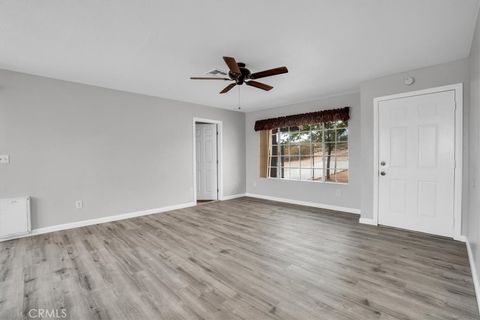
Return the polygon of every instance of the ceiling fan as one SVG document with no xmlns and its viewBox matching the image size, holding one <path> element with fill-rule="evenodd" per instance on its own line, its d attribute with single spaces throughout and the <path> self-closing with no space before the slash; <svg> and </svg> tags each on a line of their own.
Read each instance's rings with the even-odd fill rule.
<svg viewBox="0 0 480 320">
<path fill-rule="evenodd" d="M 234 86 L 244 84 L 261 89 L 267 91 L 273 89 L 273 86 L 268 85 L 254 80 L 259 79 L 289 72 L 286 66 L 276 68 L 253 73 L 248 69 L 246 67 L 245 63 L 238 62 L 232 57 L 222 57 L 229 68 L 228 77 L 192 77 L 189 79 L 196 80 L 212 80 L 235 81 L 224 88 L 220 93 L 221 94 L 228 93 Z"/>
</svg>

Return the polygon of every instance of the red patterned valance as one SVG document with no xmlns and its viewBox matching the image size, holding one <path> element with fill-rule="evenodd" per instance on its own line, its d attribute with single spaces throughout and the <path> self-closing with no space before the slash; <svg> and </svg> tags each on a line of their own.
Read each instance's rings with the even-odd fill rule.
<svg viewBox="0 0 480 320">
<path fill-rule="evenodd" d="M 346 121 L 350 119 L 349 111 L 349 107 L 327 110 L 302 114 L 293 115 L 275 118 L 260 120 L 256 121 L 255 126 L 255 131 L 268 130 L 279 128 L 292 126 L 309 125 L 321 123 L 341 120 Z"/>
</svg>

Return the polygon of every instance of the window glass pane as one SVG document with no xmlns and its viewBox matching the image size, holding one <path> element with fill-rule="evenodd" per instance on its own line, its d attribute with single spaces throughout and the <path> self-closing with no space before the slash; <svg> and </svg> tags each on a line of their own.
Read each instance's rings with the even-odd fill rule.
<svg viewBox="0 0 480 320">
<path fill-rule="evenodd" d="M 318 124 L 314 125 L 310 125 L 310 129 L 313 130 L 323 130 L 323 124 Z"/>
<path fill-rule="evenodd" d="M 306 169 L 302 168 L 301 171 L 301 180 L 312 180 L 313 178 L 313 170 L 311 169 Z"/>
<path fill-rule="evenodd" d="M 337 143 L 336 148 L 336 152 L 334 153 L 338 156 L 347 157 L 348 155 L 348 143 Z"/>
<path fill-rule="evenodd" d="M 300 180 L 300 168 L 290 168 L 289 175 L 290 173 L 290 179 L 293 180 Z"/>
<path fill-rule="evenodd" d="M 289 133 L 287 132 L 283 132 L 281 133 L 280 134 L 280 142 L 281 144 L 285 144 L 288 143 L 289 139 Z"/>
<path fill-rule="evenodd" d="M 290 127 L 289 130 L 291 132 L 296 132 L 300 130 L 298 126 L 293 126 L 295 127 Z"/>
<path fill-rule="evenodd" d="M 279 148 L 279 154 L 277 155 L 285 155 L 287 151 L 288 145 L 282 144 L 278 146 Z"/>
<path fill-rule="evenodd" d="M 289 128 L 287 127 L 282 128 L 278 129 L 281 131 L 279 132 L 288 132 L 289 130 Z"/>
<path fill-rule="evenodd" d="M 336 127 L 339 128 L 346 128 L 348 125 L 348 121 L 344 121 L 341 120 L 337 121 L 336 122 Z"/>
<path fill-rule="evenodd" d="M 324 154 L 325 156 L 334 155 L 335 153 L 335 143 L 325 143 L 324 148 Z"/>
<path fill-rule="evenodd" d="M 277 177 L 277 168 L 272 167 L 270 168 L 269 169 L 270 177 L 275 178 Z"/>
<path fill-rule="evenodd" d="M 329 143 L 330 142 L 334 142 L 336 141 L 335 134 L 335 130 L 327 130 L 324 132 L 325 142 Z"/>
<path fill-rule="evenodd" d="M 334 156 L 330 156 L 326 155 L 324 159 L 325 163 L 325 169 L 328 171 L 324 174 L 328 175 L 329 173 L 329 169 L 333 169 L 335 166 L 335 158 Z"/>
<path fill-rule="evenodd" d="M 276 161 L 278 161 L 278 157 L 274 156 L 271 156 L 270 159 L 270 163 L 269 165 L 273 167 L 277 166 L 278 162 Z"/>
<path fill-rule="evenodd" d="M 300 167 L 300 156 L 290 156 L 290 167 Z"/>
<path fill-rule="evenodd" d="M 323 132 L 319 130 L 312 130 L 311 133 L 311 139 L 313 143 L 322 143 L 323 141 Z"/>
<path fill-rule="evenodd" d="M 277 177 L 280 178 L 285 178 L 285 168 L 282 167 L 278 167 L 277 170 Z"/>
<path fill-rule="evenodd" d="M 303 143 L 310 142 L 310 133 L 308 132 L 296 132 L 292 133 L 291 131 L 290 135 L 290 139 L 291 143 Z"/>
<path fill-rule="evenodd" d="M 348 129 L 337 129 L 337 141 L 348 141 Z"/>
<path fill-rule="evenodd" d="M 272 131 L 271 129 L 272 135 L 277 133 L 278 131 L 278 129 L 272 129 Z"/>
<path fill-rule="evenodd" d="M 280 165 L 284 167 L 290 167 L 290 157 L 288 156 L 282 156 L 280 159 Z"/>
<path fill-rule="evenodd" d="M 273 134 L 272 132 L 271 140 L 272 144 L 276 144 L 278 143 L 277 138 L 277 134 Z"/>
<path fill-rule="evenodd" d="M 312 168 L 313 164 L 312 159 L 312 157 L 308 156 L 302 156 L 300 159 L 300 166 L 303 168 Z"/>
<path fill-rule="evenodd" d="M 313 180 L 318 181 L 323 181 L 323 169 L 314 169 L 313 171 L 314 175 L 313 178 L 314 176 Z"/>
<path fill-rule="evenodd" d="M 336 180 L 335 174 L 335 170 L 332 168 L 328 169 L 328 167 L 325 172 L 325 181 L 331 182 L 335 182 Z"/>
<path fill-rule="evenodd" d="M 272 155 L 278 155 L 278 146 L 276 145 L 272 145 L 271 154 Z"/>
<path fill-rule="evenodd" d="M 299 155 L 300 153 L 300 146 L 298 145 L 290 145 L 290 149 L 289 154 L 292 155 Z"/>
<path fill-rule="evenodd" d="M 339 168 L 343 168 L 345 169 L 349 167 L 349 161 L 348 157 L 338 157 L 337 155 L 336 160 L 336 167 Z"/>
<path fill-rule="evenodd" d="M 323 153 L 323 144 L 318 143 L 314 143 L 316 144 L 313 144 L 313 154 L 316 156 L 321 156 L 323 155 L 322 151 Z"/>
<path fill-rule="evenodd" d="M 300 127 L 299 125 L 299 130 L 302 131 L 310 131 L 311 125 L 301 125 Z"/>
<path fill-rule="evenodd" d="M 300 149 L 300 155 L 311 155 L 311 144 L 309 143 L 307 144 L 301 144 L 299 145 Z"/>
<path fill-rule="evenodd" d="M 347 183 L 348 181 L 348 169 L 337 169 L 336 174 L 336 181 L 342 183 Z"/>
<path fill-rule="evenodd" d="M 336 123 L 334 122 L 325 122 L 324 125 L 324 129 L 332 129 L 336 127 Z"/>
<path fill-rule="evenodd" d="M 313 160 L 313 167 L 315 168 L 319 168 L 323 169 L 323 157 L 314 157 Z"/>
</svg>

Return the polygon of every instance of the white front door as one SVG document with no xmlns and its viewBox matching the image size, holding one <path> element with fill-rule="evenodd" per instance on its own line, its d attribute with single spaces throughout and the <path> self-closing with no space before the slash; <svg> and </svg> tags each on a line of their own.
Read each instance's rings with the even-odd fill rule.
<svg viewBox="0 0 480 320">
<path fill-rule="evenodd" d="M 197 200 L 217 200 L 217 124 L 196 124 L 196 174 Z"/>
<path fill-rule="evenodd" d="M 378 116 L 379 124 L 379 217 L 379 224 L 451 237 L 454 233 L 454 194 L 455 144 L 455 94 L 454 90 L 388 100 L 379 102 Z"/>
</svg>

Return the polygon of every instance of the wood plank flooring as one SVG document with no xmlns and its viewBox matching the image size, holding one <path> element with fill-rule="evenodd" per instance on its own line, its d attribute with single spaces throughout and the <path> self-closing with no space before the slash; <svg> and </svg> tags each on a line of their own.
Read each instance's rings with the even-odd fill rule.
<svg viewBox="0 0 480 320">
<path fill-rule="evenodd" d="M 360 225 L 355 215 L 248 198 L 241 198 L 153 215 L 4 242 L 0 243 L 0 319 L 28 319 L 28 312 L 33 308 L 65 310 L 69 319 L 255 319 L 324 319 L 328 320 L 395 319 L 479 319 L 465 244 L 448 239 L 388 228 Z"/>
</svg>

